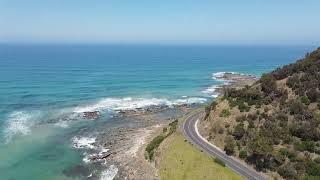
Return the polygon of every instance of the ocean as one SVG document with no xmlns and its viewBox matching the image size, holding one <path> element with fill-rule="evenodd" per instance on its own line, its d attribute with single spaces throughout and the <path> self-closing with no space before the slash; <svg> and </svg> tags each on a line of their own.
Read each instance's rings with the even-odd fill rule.
<svg viewBox="0 0 320 180">
<path fill-rule="evenodd" d="M 67 168 L 87 163 L 84 158 L 84 148 L 91 149 L 94 134 L 99 127 L 111 128 L 129 122 L 120 118 L 114 118 L 114 114 L 120 110 L 128 110 L 153 106 L 170 106 L 182 104 L 204 104 L 209 102 L 217 96 L 214 86 L 223 83 L 214 77 L 224 72 L 230 72 L 248 74 L 257 76 L 303 57 L 306 53 L 314 48 L 309 46 L 241 46 L 187 45 L 28 45 L 0 45 L 0 171 L 1 179 L 15 180 L 26 179 L 40 180 L 45 179 L 86 179 L 82 176 L 68 176 Z M 97 179 L 112 179 L 118 172 L 116 165 L 110 164 L 100 171 L 92 167 L 90 169 Z M 101 117 L 96 120 L 85 120 L 80 114 L 89 111 L 101 111 Z M 91 130 L 86 132 L 88 137 L 83 137 L 83 128 Z"/>
</svg>

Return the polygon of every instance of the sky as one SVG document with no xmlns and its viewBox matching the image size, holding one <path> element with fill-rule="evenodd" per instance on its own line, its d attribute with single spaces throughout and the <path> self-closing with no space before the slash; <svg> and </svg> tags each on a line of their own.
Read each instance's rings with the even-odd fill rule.
<svg viewBox="0 0 320 180">
<path fill-rule="evenodd" d="M 315 45 L 320 44 L 320 0 L 0 0 L 0 42 L 9 43 L 134 43 L 173 43 L 190 44 L 194 43 L 213 44 L 311 44 Z"/>
</svg>

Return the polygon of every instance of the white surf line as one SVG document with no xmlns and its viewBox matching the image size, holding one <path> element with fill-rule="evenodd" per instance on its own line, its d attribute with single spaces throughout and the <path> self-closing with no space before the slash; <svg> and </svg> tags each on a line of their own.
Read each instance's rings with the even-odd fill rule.
<svg viewBox="0 0 320 180">
<path fill-rule="evenodd" d="M 224 151 L 223 151 L 218 147 L 211 143 L 206 139 L 199 133 L 198 129 L 197 125 L 198 127 L 198 123 L 199 119 L 197 119 L 195 125 L 194 124 L 195 128 L 196 134 L 204 141 L 211 146 L 215 148 L 221 152 L 224 153 Z"/>
</svg>

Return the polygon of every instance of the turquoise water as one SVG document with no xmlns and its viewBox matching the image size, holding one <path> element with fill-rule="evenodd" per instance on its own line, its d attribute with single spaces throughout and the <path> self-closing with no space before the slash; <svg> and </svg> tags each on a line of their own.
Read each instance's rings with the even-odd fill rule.
<svg viewBox="0 0 320 180">
<path fill-rule="evenodd" d="M 64 172 L 69 167 L 84 163 L 82 159 L 83 151 L 72 147 L 72 138 L 78 136 L 82 128 L 89 128 L 94 129 L 102 124 L 110 129 L 116 124 L 127 123 L 112 118 L 112 114 L 117 110 L 138 108 L 153 105 L 169 105 L 183 103 L 204 103 L 212 98 L 212 94 L 204 93 L 207 88 L 220 83 L 212 78 L 212 73 L 221 72 L 235 72 L 251 74 L 258 76 L 279 66 L 292 62 L 297 59 L 303 57 L 306 52 L 312 50 L 312 47 L 260 46 L 256 47 L 246 46 L 169 46 L 143 45 L 21 45 L 0 45 L 0 167 L 1 179 L 83 179 L 84 177 L 66 176 Z M 102 117 L 96 121 L 84 121 L 79 114 L 86 111 L 93 111 L 98 110 L 102 112 Z M 92 178 L 100 178 L 98 171 L 97 176 Z"/>
</svg>

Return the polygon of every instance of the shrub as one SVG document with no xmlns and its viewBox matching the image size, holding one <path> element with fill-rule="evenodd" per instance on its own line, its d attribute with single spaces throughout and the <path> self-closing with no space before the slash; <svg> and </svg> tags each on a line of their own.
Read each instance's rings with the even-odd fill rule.
<svg viewBox="0 0 320 180">
<path fill-rule="evenodd" d="M 301 102 L 306 105 L 309 105 L 310 104 L 310 100 L 309 100 L 308 96 L 302 96 L 301 98 Z"/>
<path fill-rule="evenodd" d="M 320 176 L 320 165 L 317 163 L 313 161 L 310 160 L 306 162 L 306 166 L 307 166 L 306 170 L 308 175 L 313 176 Z"/>
<path fill-rule="evenodd" d="M 242 149 L 239 153 L 239 157 L 242 159 L 246 159 L 247 157 L 247 151 L 243 150 Z"/>
<path fill-rule="evenodd" d="M 320 157 L 318 157 L 314 159 L 314 162 L 320 164 Z"/>
<path fill-rule="evenodd" d="M 239 107 L 240 112 L 248 112 L 250 109 L 251 108 L 244 103 L 242 102 L 238 104 L 238 109 Z"/>
<path fill-rule="evenodd" d="M 224 167 L 225 167 L 225 163 L 221 160 L 217 158 L 214 158 L 214 162 Z"/>
<path fill-rule="evenodd" d="M 275 83 L 275 78 L 270 74 L 263 74 L 261 77 L 260 81 L 261 83 L 261 89 L 265 94 L 269 94 L 275 92 L 277 88 L 276 81 Z"/>
<path fill-rule="evenodd" d="M 291 102 L 289 108 L 290 110 L 290 114 L 301 114 L 303 112 L 304 108 L 303 104 L 299 101 L 295 101 Z"/>
<path fill-rule="evenodd" d="M 234 150 L 236 145 L 232 137 L 231 136 L 227 136 L 225 140 L 225 144 L 224 151 L 225 151 L 227 155 L 233 155 L 235 151 Z"/>
<path fill-rule="evenodd" d="M 205 113 L 204 120 L 205 120 L 209 117 L 210 113 L 210 106 L 206 106 L 205 109 Z"/>
<path fill-rule="evenodd" d="M 312 141 L 301 141 L 300 143 L 298 142 L 294 144 L 295 149 L 299 151 L 305 151 L 314 152 L 315 150 L 315 143 Z"/>
<path fill-rule="evenodd" d="M 167 131 L 167 127 L 164 127 L 163 129 L 163 133 L 166 133 Z"/>
<path fill-rule="evenodd" d="M 236 139 L 238 140 L 242 138 L 245 133 L 244 125 L 245 124 L 241 123 L 237 125 L 234 130 L 233 135 L 235 138 Z"/>
<path fill-rule="evenodd" d="M 229 110 L 227 109 L 223 109 L 220 114 L 219 116 L 222 117 L 229 117 L 231 114 Z"/>
<path fill-rule="evenodd" d="M 152 160 L 153 158 L 155 149 L 158 148 L 161 143 L 165 138 L 165 136 L 161 134 L 162 135 L 159 135 L 152 140 L 147 146 L 146 149 L 147 154 L 148 152 L 148 156 L 149 160 Z"/>
<path fill-rule="evenodd" d="M 319 96 L 319 95 L 318 91 L 314 88 L 311 89 L 306 92 L 307 97 L 310 99 L 310 102 L 316 102 L 318 100 Z"/>
<path fill-rule="evenodd" d="M 290 165 L 285 165 L 281 167 L 279 167 L 277 172 L 283 177 L 287 179 L 297 179 L 297 173 L 294 168 Z"/>
<path fill-rule="evenodd" d="M 221 127 L 219 127 L 218 132 L 219 134 L 223 134 L 224 133 L 224 129 Z"/>
<path fill-rule="evenodd" d="M 169 131 L 167 135 L 168 136 L 175 132 L 177 128 L 178 124 L 178 120 L 177 119 L 173 121 L 174 122 L 169 123 Z"/>
<path fill-rule="evenodd" d="M 286 148 L 281 148 L 279 151 L 281 155 L 288 157 L 289 153 L 288 149 Z"/>
</svg>

